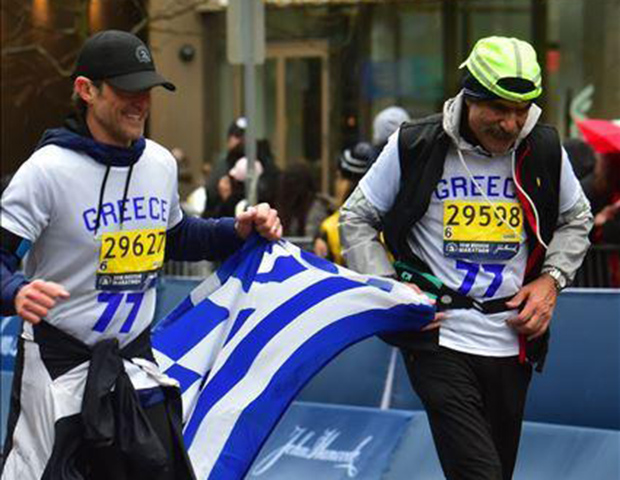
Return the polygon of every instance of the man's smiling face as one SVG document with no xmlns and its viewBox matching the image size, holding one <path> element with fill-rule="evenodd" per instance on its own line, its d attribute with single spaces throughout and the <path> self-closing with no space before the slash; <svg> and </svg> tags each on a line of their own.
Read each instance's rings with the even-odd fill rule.
<svg viewBox="0 0 620 480">
<path fill-rule="evenodd" d="M 93 88 L 93 93 L 87 101 L 88 106 L 87 121 L 90 130 L 94 138 L 103 143 L 117 146 L 126 147 L 139 138 L 144 134 L 145 123 L 149 113 L 151 100 L 149 90 L 134 92 L 125 91 L 112 87 L 104 81 L 100 89 L 91 84 Z"/>
</svg>

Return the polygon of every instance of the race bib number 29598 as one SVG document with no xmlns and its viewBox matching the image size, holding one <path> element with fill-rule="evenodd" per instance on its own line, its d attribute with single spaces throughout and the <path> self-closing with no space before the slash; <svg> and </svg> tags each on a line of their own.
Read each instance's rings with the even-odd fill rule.
<svg viewBox="0 0 620 480">
<path fill-rule="evenodd" d="M 102 235 L 100 247 L 99 262 L 97 273 L 97 290 L 143 290 L 149 287 L 151 283 L 157 276 L 158 272 L 163 266 L 166 236 L 165 229 L 161 228 L 106 233 Z"/>
<path fill-rule="evenodd" d="M 498 202 L 444 201 L 443 228 L 444 253 L 445 257 L 475 260 L 505 260 L 513 257 L 518 252 L 523 233 L 523 213 L 519 202 Z"/>
</svg>

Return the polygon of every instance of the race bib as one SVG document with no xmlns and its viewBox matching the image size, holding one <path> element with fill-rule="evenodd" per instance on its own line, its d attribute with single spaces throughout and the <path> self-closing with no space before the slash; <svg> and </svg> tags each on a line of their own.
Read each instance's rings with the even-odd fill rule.
<svg viewBox="0 0 620 480">
<path fill-rule="evenodd" d="M 444 201 L 443 212 L 443 236 L 444 256 L 451 258 L 478 260 L 506 260 L 515 256 L 519 250 L 523 229 L 523 214 L 520 204 L 516 202 L 494 202 L 490 204 L 486 202 L 458 201 Z"/>
<path fill-rule="evenodd" d="M 98 268 L 96 278 L 96 289 L 101 290 L 120 291 L 124 290 L 141 291 L 150 287 L 155 281 L 163 265 L 166 239 L 166 232 L 164 228 L 152 229 L 106 233 L 102 235 L 101 240 Z"/>
</svg>

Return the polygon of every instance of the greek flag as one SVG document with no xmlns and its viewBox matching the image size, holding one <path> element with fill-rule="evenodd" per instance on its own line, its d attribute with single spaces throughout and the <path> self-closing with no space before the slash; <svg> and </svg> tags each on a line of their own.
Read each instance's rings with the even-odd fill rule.
<svg viewBox="0 0 620 480">
<path fill-rule="evenodd" d="M 202 283 L 160 323 L 153 336 L 155 354 L 162 371 L 180 382 L 184 412 L 184 436 L 190 459 L 199 480 L 229 480 L 242 479 L 271 431 L 297 393 L 320 369 L 345 348 L 365 338 L 382 332 L 421 329 L 434 316 L 434 307 L 423 297 L 397 282 L 358 274 L 319 258 L 285 241 L 270 243 L 254 235 L 211 276 Z"/>
</svg>

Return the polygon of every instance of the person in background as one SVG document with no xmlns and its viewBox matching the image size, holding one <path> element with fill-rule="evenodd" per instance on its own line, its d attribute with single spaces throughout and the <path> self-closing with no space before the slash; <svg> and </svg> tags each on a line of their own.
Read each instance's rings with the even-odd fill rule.
<svg viewBox="0 0 620 480">
<path fill-rule="evenodd" d="M 247 127 L 247 119 L 244 117 L 239 117 L 231 123 L 227 131 L 227 143 L 226 147 L 228 153 L 244 145 L 245 138 L 245 134 Z"/>
<path fill-rule="evenodd" d="M 244 190 L 243 185 L 239 185 L 230 177 L 229 173 L 239 159 L 244 158 L 243 148 L 238 146 L 229 152 L 225 161 L 226 165 L 230 164 L 230 167 L 218 176 L 215 185 L 215 190 L 212 192 L 207 186 L 207 201 L 206 206 L 202 214 L 202 218 L 218 218 L 222 216 L 225 211 L 230 213 L 234 211 L 234 206 L 244 195 Z M 211 177 L 210 182 L 213 182 L 214 173 Z M 230 197 L 234 194 L 235 198 Z"/>
<path fill-rule="evenodd" d="M 302 237 L 314 239 L 318 233 L 321 222 L 330 214 L 329 202 L 318 193 L 310 168 L 306 164 L 298 163 L 291 165 L 284 170 L 280 176 L 277 207 L 283 225 L 284 235 L 291 237 Z"/>
<path fill-rule="evenodd" d="M 599 160 L 595 168 L 594 189 L 594 195 L 599 207 L 594 216 L 594 228 L 591 236 L 593 243 L 620 246 L 620 152 L 599 153 Z M 620 287 L 620 254 L 616 251 L 611 251 L 608 256 L 609 286 L 613 288 Z"/>
<path fill-rule="evenodd" d="M 181 202 L 184 202 L 189 194 L 193 189 L 194 185 L 192 173 L 186 153 L 181 147 L 173 147 L 170 151 L 177 162 L 178 179 L 179 189 L 179 194 Z"/>
<path fill-rule="evenodd" d="M 207 206 L 205 211 L 213 212 L 222 199 L 219 197 L 218 186 L 220 179 L 226 176 L 237 160 L 244 156 L 245 133 L 247 126 L 247 119 L 244 117 L 239 117 L 230 124 L 227 131 L 226 142 L 226 151 L 215 161 L 209 181 L 207 183 Z"/>
<path fill-rule="evenodd" d="M 373 121 L 373 137 L 372 141 L 374 150 L 373 159 L 374 160 L 378 157 L 386 144 L 389 138 L 403 123 L 411 120 L 410 116 L 406 110 L 398 106 L 391 106 L 384 109 L 377 114 Z"/>
<path fill-rule="evenodd" d="M 614 152 L 610 153 L 599 153 L 597 162 L 594 169 L 593 189 L 593 198 L 592 202 L 595 215 L 600 215 L 599 219 L 596 223 L 601 226 L 614 216 L 617 202 L 620 198 L 620 152 Z"/>
<path fill-rule="evenodd" d="M 620 228 L 618 215 L 620 211 L 620 152 L 596 153 L 588 143 L 581 139 L 570 138 L 566 140 L 563 145 L 569 156 L 574 172 L 591 204 L 594 217 L 594 228 L 591 235 L 594 243 L 620 244 Z"/>
<path fill-rule="evenodd" d="M 367 142 L 359 142 L 350 149 L 345 149 L 339 157 L 337 175 L 335 181 L 335 189 L 336 205 L 341 206 L 354 190 L 361 179 L 370 167 L 374 153 L 372 145 Z M 337 210 L 321 223 L 319 234 L 314 242 L 314 253 L 319 256 L 341 265 L 345 265 L 342 255 L 338 226 L 341 211 Z"/>
<path fill-rule="evenodd" d="M 3 480 L 52 478 L 57 479 L 125 480 L 143 478 L 154 480 L 187 480 L 195 478 L 182 441 L 179 383 L 162 374 L 153 356 L 150 337 L 157 296 L 156 286 L 165 259 L 195 261 L 224 259 L 237 250 L 254 230 L 271 241 L 280 239 L 282 228 L 275 210 L 263 203 L 233 218 L 207 220 L 184 216 L 179 206 L 176 160 L 168 150 L 143 135 L 149 113 L 152 87 L 160 86 L 172 91 L 176 87 L 157 73 L 148 47 L 131 32 L 106 30 L 89 37 L 80 51 L 73 77 L 73 98 L 77 112 L 67 119 L 63 127 L 46 131 L 32 156 L 23 163 L 4 192 L 0 204 L 0 271 L 2 280 L 0 315 L 18 315 L 25 321 L 19 343 L 1 476 Z M 25 277 L 16 272 L 23 257 Z"/>
<path fill-rule="evenodd" d="M 541 110 L 533 101 L 542 94 L 541 69 L 532 45 L 519 39 L 493 36 L 479 40 L 463 65 L 462 91 L 444 104 L 443 113 L 402 125 L 388 141 L 381 154 L 341 209 L 340 234 L 347 266 L 362 273 L 395 277 L 437 296 L 438 316 L 426 330 L 390 336 L 390 342 L 400 347 L 412 386 L 424 404 L 443 472 L 448 480 L 511 480 L 517 456 L 525 403 L 534 365 L 540 372 L 548 349 L 549 327 L 559 292 L 573 279 L 587 252 L 592 219 L 590 208 L 555 129 L 539 123 Z M 387 245 L 398 263 L 391 264 L 378 233 L 384 232 Z"/>
<path fill-rule="evenodd" d="M 595 166 L 597 162 L 596 153 L 588 143 L 581 139 L 575 138 L 570 138 L 564 141 L 563 145 L 568 155 L 574 172 L 582 187 L 587 198 L 592 203 L 594 199 L 594 190 Z M 594 211 L 596 206 L 592 205 Z"/>
<path fill-rule="evenodd" d="M 275 206 L 278 200 L 278 196 L 279 180 L 281 173 L 279 168 L 276 164 L 269 140 L 260 138 L 257 142 L 257 160 L 262 164 L 263 172 L 258 179 L 257 192 L 259 202 L 265 202 Z"/>
<path fill-rule="evenodd" d="M 189 194 L 184 202 L 181 202 L 181 208 L 185 214 L 195 217 L 202 217 L 207 205 L 207 200 L 208 198 L 206 185 L 211 175 L 212 165 L 205 162 L 201 167 L 201 171 L 203 179 L 202 183 L 192 191 Z"/>
<path fill-rule="evenodd" d="M 235 186 L 240 186 L 239 191 L 240 194 L 231 196 L 230 204 L 233 208 L 233 214 L 242 213 L 248 206 L 248 202 L 245 196 L 245 183 L 248 177 L 248 161 L 245 156 L 237 161 L 233 167 L 229 172 L 228 177 L 230 178 L 235 190 Z M 263 164 L 259 161 L 255 159 L 254 166 L 254 173 L 256 176 L 259 183 L 264 173 Z M 258 201 L 262 201 L 260 197 Z"/>
</svg>

